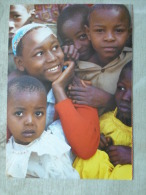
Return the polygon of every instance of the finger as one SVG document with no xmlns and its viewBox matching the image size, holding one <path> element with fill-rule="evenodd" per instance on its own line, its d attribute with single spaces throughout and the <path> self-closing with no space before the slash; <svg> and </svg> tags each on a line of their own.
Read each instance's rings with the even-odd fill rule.
<svg viewBox="0 0 146 195">
<path fill-rule="evenodd" d="M 63 53 L 66 55 L 68 54 L 69 46 L 65 45 L 66 46 L 62 46 Z"/>
<path fill-rule="evenodd" d="M 67 56 L 68 58 L 72 58 L 72 56 L 74 53 L 75 48 L 74 45 L 70 45 L 69 48 Z"/>
<path fill-rule="evenodd" d="M 113 145 L 113 141 L 111 137 L 106 137 L 106 140 L 109 146 L 112 145 Z"/>
<path fill-rule="evenodd" d="M 73 100 L 71 101 L 75 104 L 85 105 L 88 105 L 88 103 L 84 101 Z"/>
<path fill-rule="evenodd" d="M 70 93 L 75 92 L 73 91 L 79 92 L 77 91 L 82 92 L 86 92 L 86 91 L 85 87 L 81 86 L 71 86 L 69 89 Z"/>
<path fill-rule="evenodd" d="M 105 147 L 109 146 L 108 145 L 108 143 L 105 136 L 102 134 L 100 135 L 100 139 Z"/>
</svg>

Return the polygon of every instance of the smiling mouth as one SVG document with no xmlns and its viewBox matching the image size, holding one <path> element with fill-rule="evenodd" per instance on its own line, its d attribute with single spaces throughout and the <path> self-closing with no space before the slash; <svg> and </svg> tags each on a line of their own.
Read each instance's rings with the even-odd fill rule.
<svg viewBox="0 0 146 195">
<path fill-rule="evenodd" d="M 54 68 L 47 69 L 47 71 L 52 72 L 58 70 L 59 66 L 60 65 L 53 67 Z"/>
</svg>

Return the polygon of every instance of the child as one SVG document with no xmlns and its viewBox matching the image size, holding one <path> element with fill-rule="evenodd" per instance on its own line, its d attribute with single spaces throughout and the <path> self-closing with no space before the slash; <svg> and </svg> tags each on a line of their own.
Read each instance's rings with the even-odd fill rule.
<svg viewBox="0 0 146 195">
<path fill-rule="evenodd" d="M 44 85 L 47 91 L 47 118 L 46 127 L 53 123 L 54 119 L 60 118 L 64 133 L 73 151 L 76 155 L 86 159 L 92 156 L 96 151 L 98 147 L 100 135 L 99 134 L 99 125 L 97 113 L 97 110 L 91 107 L 73 104 L 71 100 L 67 98 L 65 89 L 72 80 L 74 76 L 74 63 L 70 61 L 64 63 L 64 56 L 57 39 L 55 34 L 51 30 L 50 28 L 45 25 L 35 23 L 26 25 L 19 29 L 12 42 L 13 47 L 14 59 L 17 67 L 20 73 L 27 74 L 35 77 L 39 79 Z M 68 65 L 68 68 L 62 72 L 62 68 L 64 65 Z M 19 76 L 18 72 L 15 76 Z"/>
<path fill-rule="evenodd" d="M 131 22 L 130 15 L 127 9 L 124 5 L 114 5 L 107 4 L 103 5 L 97 4 L 92 7 L 89 16 L 89 26 L 85 28 L 87 28 L 88 37 L 91 41 L 93 47 L 96 52 L 96 63 L 82 62 L 80 61 L 76 70 L 76 75 L 82 79 L 92 81 L 93 86 L 79 87 L 73 86 L 69 88 L 70 97 L 77 103 L 89 105 L 94 107 L 98 107 L 98 112 L 100 116 L 104 111 L 105 113 L 106 108 L 110 109 L 114 107 L 113 95 L 116 89 L 116 85 L 120 72 L 124 65 L 132 59 L 132 53 L 130 48 L 124 48 L 125 44 L 129 37 L 131 30 Z"/>
<path fill-rule="evenodd" d="M 63 47 L 62 47 L 67 58 L 70 58 L 76 60 L 79 58 L 79 60 L 88 61 L 92 62 L 94 54 L 96 54 L 92 47 L 91 42 L 88 38 L 86 32 L 85 25 L 87 25 L 87 19 L 89 12 L 89 8 L 88 6 L 79 4 L 74 4 L 76 5 L 71 5 L 63 10 L 59 16 L 57 22 L 57 32 L 60 39 L 63 45 Z"/>
<path fill-rule="evenodd" d="M 115 95 L 115 99 L 117 108 L 114 111 L 106 113 L 100 117 L 100 127 L 101 135 L 100 148 L 108 153 L 108 157 L 105 152 L 98 150 L 94 156 L 88 160 L 85 161 L 81 159 L 77 158 L 74 163 L 74 167 L 79 171 L 81 177 L 84 178 L 117 179 L 132 179 L 132 148 L 131 150 L 132 144 L 132 128 L 131 109 L 132 81 L 131 83 L 132 77 L 132 63 L 131 61 L 125 65 L 121 72 L 117 85 L 117 89 Z M 109 160 L 108 158 L 109 155 Z M 93 169 L 94 166 L 94 171 Z"/>
<path fill-rule="evenodd" d="M 10 5 L 10 9 L 9 24 L 9 52 L 8 61 L 9 59 L 8 65 L 9 63 L 8 69 L 8 73 L 12 72 L 15 68 L 15 64 L 13 60 L 13 53 L 11 47 L 12 47 L 11 44 L 12 39 L 14 36 L 17 30 L 24 25 L 32 22 L 35 16 L 35 12 L 34 5 L 29 4 L 27 5 L 23 4 L 17 5 Z"/>
<path fill-rule="evenodd" d="M 45 127 L 46 117 L 46 110 L 47 102 L 46 91 L 42 83 L 38 79 L 28 76 L 23 76 L 18 78 L 13 79 L 8 85 L 8 107 L 7 114 L 8 122 L 7 120 L 9 130 L 12 134 L 12 136 L 7 144 L 6 153 L 7 158 L 6 165 L 6 172 L 7 176 L 11 177 L 22 178 L 28 177 L 43 178 L 79 178 L 78 174 L 72 167 L 68 154 L 70 147 L 55 136 L 51 134 L 47 131 L 44 131 Z"/>
</svg>

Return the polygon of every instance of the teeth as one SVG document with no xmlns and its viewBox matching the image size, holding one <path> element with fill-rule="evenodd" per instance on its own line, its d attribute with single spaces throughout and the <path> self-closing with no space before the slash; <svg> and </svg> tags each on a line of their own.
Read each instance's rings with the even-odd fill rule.
<svg viewBox="0 0 146 195">
<path fill-rule="evenodd" d="M 59 66 L 57 66 L 55 67 L 47 70 L 49 71 L 53 71 L 57 70 Z"/>
</svg>

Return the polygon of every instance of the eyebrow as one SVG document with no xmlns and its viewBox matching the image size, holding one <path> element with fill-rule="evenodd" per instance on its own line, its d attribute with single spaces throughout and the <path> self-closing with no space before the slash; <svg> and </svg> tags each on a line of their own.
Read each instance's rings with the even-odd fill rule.
<svg viewBox="0 0 146 195">
<path fill-rule="evenodd" d="M 44 42 L 46 42 L 50 35 L 46 38 L 46 39 L 42 41 L 39 45 L 34 48 L 33 49 L 34 52 L 36 50 L 42 48 Z M 51 40 L 50 43 L 50 45 L 54 45 L 52 44 L 56 43 L 60 45 L 58 41 L 59 40 Z"/>
</svg>

